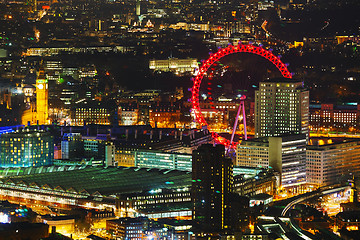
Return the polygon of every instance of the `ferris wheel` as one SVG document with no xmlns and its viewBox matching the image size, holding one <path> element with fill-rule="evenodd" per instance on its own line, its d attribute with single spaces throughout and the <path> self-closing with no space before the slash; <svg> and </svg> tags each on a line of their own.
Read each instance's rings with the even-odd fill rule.
<svg viewBox="0 0 360 240">
<path fill-rule="evenodd" d="M 243 44 L 239 43 L 237 46 L 229 45 L 228 47 L 220 49 L 215 53 L 211 54 L 209 58 L 203 62 L 196 76 L 193 80 L 192 95 L 191 100 L 193 113 L 194 113 L 196 122 L 201 126 L 209 126 L 204 116 L 203 111 L 200 106 L 200 88 L 202 81 L 205 76 L 209 76 L 212 77 L 212 73 L 208 73 L 208 70 L 221 59 L 226 56 L 236 53 L 248 53 L 260 56 L 264 58 L 270 62 L 279 70 L 283 77 L 291 79 L 293 75 L 287 70 L 287 65 L 282 62 L 279 57 L 274 55 L 271 49 L 269 51 L 261 47 L 263 46 L 257 46 L 250 44 Z M 247 96 L 243 95 L 239 98 L 239 105 L 232 132 L 230 140 L 221 136 L 216 130 L 210 129 L 209 130 L 212 134 L 212 136 L 216 143 L 225 145 L 226 149 L 234 149 L 238 143 L 234 141 L 235 134 L 239 120 L 240 114 L 242 114 L 242 116 L 244 127 L 244 139 L 247 140 L 247 138 L 245 108 L 244 102 Z"/>
</svg>

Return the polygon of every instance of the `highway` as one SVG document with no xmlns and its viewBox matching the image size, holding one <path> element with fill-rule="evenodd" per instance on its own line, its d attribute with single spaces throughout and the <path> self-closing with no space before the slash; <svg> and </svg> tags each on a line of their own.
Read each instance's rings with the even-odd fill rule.
<svg viewBox="0 0 360 240">
<path fill-rule="evenodd" d="M 280 217 L 274 216 L 260 216 L 259 219 L 258 229 L 262 232 L 276 234 L 279 238 L 293 240 L 306 240 L 319 239 L 314 235 L 301 229 L 295 222 L 292 218 L 285 217 L 290 209 L 295 206 L 295 205 L 312 198 L 326 195 L 346 190 L 350 186 L 343 186 L 337 187 L 327 187 L 308 193 L 303 194 L 293 198 L 293 200 L 288 203 L 283 210 Z M 342 239 L 330 232 L 326 232 L 327 236 L 331 239 Z"/>
</svg>

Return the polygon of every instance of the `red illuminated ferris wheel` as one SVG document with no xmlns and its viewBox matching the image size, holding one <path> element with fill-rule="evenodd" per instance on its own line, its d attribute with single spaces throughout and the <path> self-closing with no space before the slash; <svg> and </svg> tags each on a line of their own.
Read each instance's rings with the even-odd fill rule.
<svg viewBox="0 0 360 240">
<path fill-rule="evenodd" d="M 255 46 L 251 44 L 242 44 L 240 43 L 236 46 L 230 45 L 226 48 L 220 49 L 215 53 L 210 55 L 208 59 L 203 62 L 196 77 L 193 79 L 192 96 L 191 100 L 192 104 L 192 109 L 195 115 L 195 119 L 197 123 L 201 126 L 208 126 L 200 107 L 199 100 L 199 96 L 200 86 L 202 81 L 208 70 L 214 63 L 218 61 L 222 58 L 228 55 L 236 53 L 249 53 L 260 56 L 266 59 L 272 63 L 281 73 L 283 77 L 288 78 L 292 78 L 292 74 L 288 71 L 287 67 L 280 59 L 280 58 L 274 55 L 271 50 L 267 50 L 259 46 Z M 244 125 L 244 136 L 245 140 L 247 139 L 246 124 L 245 110 L 244 101 L 247 97 L 243 95 L 240 99 L 240 102 L 230 140 L 220 136 L 217 132 L 210 130 L 214 139 L 217 143 L 225 145 L 228 149 L 236 147 L 237 143 L 233 141 L 237 126 L 239 118 L 240 113 L 242 112 L 243 119 Z"/>
</svg>

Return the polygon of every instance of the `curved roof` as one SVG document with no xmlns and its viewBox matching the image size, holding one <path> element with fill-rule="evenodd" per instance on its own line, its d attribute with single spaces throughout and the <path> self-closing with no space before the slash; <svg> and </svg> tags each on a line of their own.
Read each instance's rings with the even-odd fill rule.
<svg viewBox="0 0 360 240">
<path fill-rule="evenodd" d="M 37 171 L 27 174 L 9 176 L 5 176 L 0 179 L 0 186 L 9 185 L 13 185 L 29 188 L 39 188 L 61 193 L 62 192 L 68 192 L 82 195 L 101 196 L 107 196 L 116 194 L 133 193 L 145 191 L 149 191 L 153 189 L 171 188 L 181 188 L 191 186 L 191 173 L 185 171 L 162 169 L 113 167 L 104 168 L 100 167 L 86 167 L 72 170 L 55 171 L 49 172 L 48 171 L 37 173 Z"/>
</svg>

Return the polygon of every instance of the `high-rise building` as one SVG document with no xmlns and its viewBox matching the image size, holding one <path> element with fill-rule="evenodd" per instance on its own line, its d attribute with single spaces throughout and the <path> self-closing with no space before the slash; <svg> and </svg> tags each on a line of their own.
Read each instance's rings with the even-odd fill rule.
<svg viewBox="0 0 360 240">
<path fill-rule="evenodd" d="M 280 184 L 284 187 L 294 187 L 305 183 L 306 177 L 306 134 L 295 134 L 293 135 L 284 135 L 273 137 L 267 137 L 244 141 L 237 146 L 236 166 L 261 167 L 269 168 L 270 167 L 281 175 Z"/>
<path fill-rule="evenodd" d="M 2 134 L 0 138 L 0 155 L 1 167 L 25 167 L 51 165 L 53 161 L 54 155 L 54 147 L 53 138 L 49 132 L 40 131 L 25 129 L 17 132 Z"/>
<path fill-rule="evenodd" d="M 37 123 L 41 125 L 48 124 L 49 124 L 48 113 L 48 80 L 46 79 L 44 70 L 41 68 L 39 71 L 38 76 L 36 80 L 36 101 Z"/>
<path fill-rule="evenodd" d="M 192 182 L 193 224 L 194 230 L 198 232 L 210 232 L 214 233 L 227 232 L 230 228 L 231 211 L 230 202 L 230 197 L 232 193 L 233 181 L 233 168 L 231 159 L 225 157 L 225 148 L 221 145 L 213 146 L 209 144 L 205 144 L 193 151 Z"/>
<path fill-rule="evenodd" d="M 279 136 L 280 135 L 289 133 L 296 134 L 306 134 L 308 139 L 309 113 L 309 92 L 304 87 L 302 82 L 294 81 L 290 79 L 282 78 L 277 78 L 260 83 L 259 89 L 255 93 L 255 137 Z"/>
</svg>

